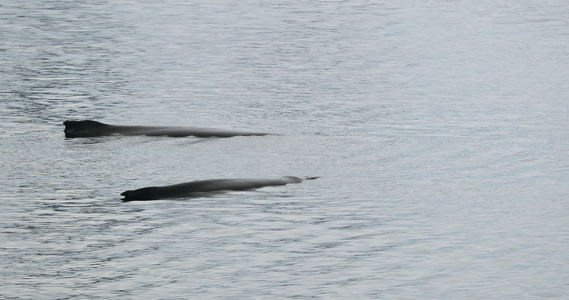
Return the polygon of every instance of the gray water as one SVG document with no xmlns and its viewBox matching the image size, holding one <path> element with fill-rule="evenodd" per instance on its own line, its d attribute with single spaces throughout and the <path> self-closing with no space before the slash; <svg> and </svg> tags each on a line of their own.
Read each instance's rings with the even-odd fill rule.
<svg viewBox="0 0 569 300">
<path fill-rule="evenodd" d="M 569 2 L 565 1 L 213 1 L 79 1 L 15 0 L 0 3 L 0 236 L 0 295 L 5 299 L 378 299 L 560 299 L 569 294 L 569 78 Z M 209 178 L 274 177 L 285 176 L 322 176 L 317 180 L 291 185 L 191 199 L 121 203 L 119 194 L 126 190 Z M 69 119 L 92 119 L 113 124 L 195 126 L 271 132 L 279 135 L 217 139 L 149 137 L 114 137 L 64 139 L 62 121 Z"/>
</svg>

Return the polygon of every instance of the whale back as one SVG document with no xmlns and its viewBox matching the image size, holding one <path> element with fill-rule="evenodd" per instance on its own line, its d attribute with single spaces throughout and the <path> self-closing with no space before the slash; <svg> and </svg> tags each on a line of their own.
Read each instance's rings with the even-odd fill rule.
<svg viewBox="0 0 569 300">
<path fill-rule="evenodd" d="M 191 127 L 145 126 L 134 126 L 112 125 L 90 120 L 84 120 L 80 121 L 64 121 L 65 128 L 64 131 L 67 138 L 87 137 L 106 136 L 118 134 L 131 136 L 134 135 L 160 136 L 179 137 L 193 136 L 203 138 L 214 137 L 218 137 L 222 138 L 226 137 L 243 136 L 260 136 L 267 135 L 267 133 L 217 129 L 211 128 Z"/>
<path fill-rule="evenodd" d="M 239 191 L 255 189 L 270 186 L 280 186 L 295 183 L 301 183 L 303 179 L 292 176 L 286 176 L 276 179 L 251 178 L 223 179 L 215 179 L 194 181 L 166 186 L 141 188 L 141 189 L 125 191 L 121 195 L 125 197 L 122 201 L 149 200 L 203 196 L 209 194 L 214 194 L 218 192 L 231 191 Z M 315 177 L 305 179 L 315 179 Z"/>
</svg>

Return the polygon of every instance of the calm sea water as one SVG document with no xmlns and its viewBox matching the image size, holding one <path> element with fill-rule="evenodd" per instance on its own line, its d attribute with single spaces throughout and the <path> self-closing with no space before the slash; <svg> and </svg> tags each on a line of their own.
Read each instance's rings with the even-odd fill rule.
<svg viewBox="0 0 569 300">
<path fill-rule="evenodd" d="M 569 293 L 569 34 L 569 2 L 565 1 L 193 1 L 51 1 L 31 0 L 0 3 L 0 264 L 1 299 L 355 299 L 560 299 Z M 127 189 L 212 178 L 285 176 L 322 176 L 317 180 L 286 186 L 193 199 L 122 203 L 119 194 Z M 69 119 L 92 119 L 114 124 L 198 126 L 272 132 L 280 135 L 222 139 L 123 137 L 64 139 L 62 121 Z"/>
</svg>

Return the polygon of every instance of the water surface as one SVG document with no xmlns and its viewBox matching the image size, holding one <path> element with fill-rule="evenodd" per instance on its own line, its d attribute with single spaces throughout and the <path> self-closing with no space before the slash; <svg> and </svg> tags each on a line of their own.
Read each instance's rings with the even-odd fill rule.
<svg viewBox="0 0 569 300">
<path fill-rule="evenodd" d="M 342 1 L 273 2 L 255 1 L 34 1 L 0 4 L 0 75 L 0 140 L 0 256 L 2 295 L 8 299 L 202 298 L 207 299 L 293 298 L 342 299 L 528 299 L 561 298 L 569 292 L 568 218 L 569 140 L 569 83 L 569 31 L 567 2 L 450 1 L 408 2 Z M 121 203 L 119 194 L 125 190 L 208 178 L 277 177 L 285 175 L 322 177 L 317 180 L 292 185 L 192 199 Z M 271 132 L 279 135 L 222 139 L 139 137 L 64 138 L 62 121 L 69 119 L 92 119 L 113 124 L 198 126 Z"/>
</svg>

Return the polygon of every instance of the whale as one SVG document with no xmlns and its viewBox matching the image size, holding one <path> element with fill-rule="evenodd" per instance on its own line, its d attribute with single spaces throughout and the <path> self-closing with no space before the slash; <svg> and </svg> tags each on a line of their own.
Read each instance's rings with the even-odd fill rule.
<svg viewBox="0 0 569 300">
<path fill-rule="evenodd" d="M 256 189 L 269 186 L 281 186 L 293 183 L 299 183 L 305 180 L 311 180 L 319 177 L 306 177 L 303 179 L 293 176 L 282 176 L 284 177 L 274 179 L 254 178 L 218 179 L 201 180 L 165 186 L 144 187 L 139 189 L 126 191 L 120 194 L 123 197 L 122 202 L 183 198 L 202 197 L 228 191 L 242 191 Z"/>
<path fill-rule="evenodd" d="M 230 130 L 196 127 L 169 127 L 147 126 L 132 126 L 112 125 L 90 120 L 69 120 L 62 122 L 65 126 L 64 131 L 66 138 L 71 138 L 92 137 L 118 135 L 133 136 L 139 135 L 154 136 L 182 137 L 193 136 L 201 138 L 214 137 L 227 138 L 237 136 L 259 136 L 268 135 L 268 133 Z"/>
</svg>

